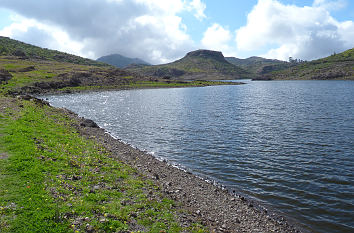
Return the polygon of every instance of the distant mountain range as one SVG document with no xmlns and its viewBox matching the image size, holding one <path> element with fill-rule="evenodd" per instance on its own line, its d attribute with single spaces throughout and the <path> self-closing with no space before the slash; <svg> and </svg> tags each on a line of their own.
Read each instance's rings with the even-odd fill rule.
<svg viewBox="0 0 354 233">
<path fill-rule="evenodd" d="M 137 58 L 132 58 L 126 57 L 122 55 L 118 54 L 110 54 L 112 55 L 103 56 L 97 59 L 97 61 L 106 63 L 114 66 L 120 68 L 124 68 L 131 65 L 150 65 L 149 63 L 141 59 Z"/>
<path fill-rule="evenodd" d="M 181 59 L 167 64 L 141 67 L 137 66 L 133 67 L 129 67 L 126 69 L 148 76 L 153 76 L 167 79 L 190 80 L 219 80 L 226 79 L 224 80 L 247 78 L 251 78 L 252 74 L 241 67 L 233 65 L 227 61 L 221 52 L 208 50 L 197 50 L 188 53 Z"/>
<path fill-rule="evenodd" d="M 167 64 L 157 65 L 150 65 L 146 62 L 138 58 L 134 59 L 115 54 L 99 58 L 97 61 L 77 56 L 54 50 L 45 49 L 5 37 L 0 36 L 0 56 L 15 56 L 21 59 L 30 60 L 42 60 L 62 62 L 84 65 L 98 66 L 112 68 L 111 64 L 118 67 L 125 67 L 125 70 L 134 72 L 142 77 L 149 77 L 162 78 L 166 80 L 226 80 L 248 78 L 264 80 L 281 79 L 310 79 L 315 80 L 338 79 L 343 79 L 354 80 L 354 48 L 349 50 L 320 59 L 307 62 L 299 62 L 295 60 L 288 62 L 258 57 L 252 57 L 245 59 L 241 59 L 233 57 L 224 57 L 221 52 L 206 50 L 198 50 L 187 53 L 183 58 Z"/>
</svg>

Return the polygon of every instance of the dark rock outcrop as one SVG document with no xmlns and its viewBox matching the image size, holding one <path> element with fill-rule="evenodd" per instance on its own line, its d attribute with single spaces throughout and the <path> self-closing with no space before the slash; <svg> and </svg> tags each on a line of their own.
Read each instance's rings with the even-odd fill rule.
<svg viewBox="0 0 354 233">
<path fill-rule="evenodd" d="M 7 70 L 1 69 L 0 70 L 0 83 L 5 82 L 6 82 L 12 78 L 11 72 L 10 74 Z"/>
<path fill-rule="evenodd" d="M 80 126 L 84 127 L 99 128 L 99 126 L 92 120 L 88 119 L 84 119 L 80 124 Z"/>
<path fill-rule="evenodd" d="M 11 54 L 18 57 L 26 57 L 26 53 L 24 51 L 20 50 L 16 50 Z"/>
<path fill-rule="evenodd" d="M 197 57 L 208 58 L 212 58 L 216 60 L 223 61 L 223 62 L 226 61 L 222 53 L 223 52 L 208 50 L 198 50 L 194 51 L 187 53 L 186 57 Z"/>
<path fill-rule="evenodd" d="M 18 72 L 29 72 L 35 70 L 35 66 L 29 66 L 18 70 Z"/>
<path fill-rule="evenodd" d="M 164 68 L 160 68 L 155 71 L 154 70 L 153 76 L 162 77 L 178 77 L 183 75 L 186 73 L 182 70 L 179 70 L 174 68 L 170 68 L 162 67 Z"/>
</svg>

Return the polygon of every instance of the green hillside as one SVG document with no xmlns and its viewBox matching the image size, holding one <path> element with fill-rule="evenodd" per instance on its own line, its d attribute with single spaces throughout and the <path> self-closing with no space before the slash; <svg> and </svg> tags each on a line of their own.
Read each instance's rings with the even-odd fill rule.
<svg viewBox="0 0 354 233">
<path fill-rule="evenodd" d="M 265 74 L 270 72 L 284 69 L 289 67 L 291 64 L 287 62 L 274 59 L 268 59 L 260 57 L 252 56 L 252 57 L 244 59 L 237 58 L 233 57 L 226 57 L 225 59 L 229 62 L 246 70 L 252 74 L 256 77 L 258 77 Z"/>
<path fill-rule="evenodd" d="M 334 54 L 328 57 L 316 60 L 309 62 L 300 63 L 299 65 L 291 67 L 281 71 L 274 72 L 264 75 L 264 79 L 296 79 L 319 80 L 328 80 L 332 79 L 347 80 L 354 80 L 354 48 L 338 54 Z"/>
<path fill-rule="evenodd" d="M 19 57 L 25 59 L 38 59 L 54 61 L 71 63 L 83 65 L 102 66 L 110 66 L 107 64 L 95 61 L 90 59 L 84 58 L 66 53 L 39 47 L 25 43 L 5 37 L 0 36 L 0 56 L 14 56 Z"/>
<path fill-rule="evenodd" d="M 221 52 L 206 50 L 198 50 L 187 53 L 187 55 L 181 59 L 171 63 L 161 65 L 149 66 L 139 66 L 129 67 L 128 70 L 136 72 L 142 74 L 142 75 L 159 77 L 167 79 L 192 80 L 214 80 L 250 78 L 251 74 L 242 68 L 234 65 L 226 61 L 224 57 Z"/>
<path fill-rule="evenodd" d="M 226 85 L 232 83 L 227 83 L 199 81 L 182 81 L 161 79 L 154 77 L 149 77 L 124 70 L 102 63 L 72 55 L 31 45 L 4 37 L 0 37 L 0 51 L 2 51 L 0 57 L 0 94 L 10 94 L 14 95 L 21 94 L 39 94 L 51 92 L 67 92 L 87 90 L 114 89 L 144 88 L 151 87 L 178 87 L 191 86 Z"/>
</svg>

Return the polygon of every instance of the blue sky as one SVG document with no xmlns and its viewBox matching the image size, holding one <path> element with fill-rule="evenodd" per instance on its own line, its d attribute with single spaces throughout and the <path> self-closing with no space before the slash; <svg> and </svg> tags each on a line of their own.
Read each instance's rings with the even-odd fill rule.
<svg viewBox="0 0 354 233">
<path fill-rule="evenodd" d="M 354 47 L 354 1 L 350 0 L 168 0 L 90 0 L 84 1 L 74 0 L 0 0 L 0 35 L 6 36 L 39 46 L 63 51 L 94 59 L 107 54 L 118 53 L 131 57 L 138 57 L 155 64 L 168 62 L 180 58 L 190 51 L 201 48 L 222 51 L 225 56 L 233 56 L 243 58 L 254 56 L 260 56 L 285 60 L 291 57 L 307 60 L 316 59 L 322 57 Z"/>
</svg>

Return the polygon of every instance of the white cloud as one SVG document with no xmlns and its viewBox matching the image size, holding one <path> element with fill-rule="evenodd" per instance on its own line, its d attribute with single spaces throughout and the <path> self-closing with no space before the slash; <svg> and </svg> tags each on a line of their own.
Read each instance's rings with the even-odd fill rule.
<svg viewBox="0 0 354 233">
<path fill-rule="evenodd" d="M 201 20 L 207 17 L 206 16 L 204 13 L 204 12 L 206 8 L 206 4 L 202 2 L 200 1 L 202 0 L 193 0 L 188 4 L 187 9 L 196 11 L 195 12 L 194 15 L 198 20 Z"/>
<path fill-rule="evenodd" d="M 346 6 L 346 2 L 343 0 L 339 0 L 335 1 L 331 0 L 314 0 L 313 5 L 314 7 L 318 7 L 323 8 L 329 10 L 338 10 L 345 7 Z"/>
<path fill-rule="evenodd" d="M 132 57 L 138 57 L 153 63 L 161 63 L 173 60 L 182 56 L 187 52 L 195 48 L 194 43 L 186 32 L 187 27 L 182 23 L 182 19 L 178 14 L 182 12 L 189 12 L 199 19 L 205 17 L 204 13 L 205 5 L 199 0 L 120 0 L 93 0 L 89 1 L 71 0 L 28 0 L 24 1 L 18 0 L 2 0 L 1 5 L 17 13 L 21 17 L 13 20 L 13 24 L 4 29 L 0 33 L 7 36 L 40 46 L 53 48 L 83 56 L 93 58 L 113 53 L 119 53 Z"/>
<path fill-rule="evenodd" d="M 203 37 L 201 41 L 202 45 L 204 48 L 213 50 L 222 51 L 225 56 L 234 56 L 235 53 L 233 48 L 229 45 L 232 40 L 233 36 L 231 32 L 227 29 L 218 24 L 215 23 L 207 29 L 204 33 Z"/>
<path fill-rule="evenodd" d="M 4 28 L 0 31 L 0 35 L 10 37 L 15 37 L 19 40 L 25 40 L 29 43 L 37 44 L 39 46 L 45 47 L 58 50 L 87 57 L 92 57 L 92 54 L 88 53 L 84 53 L 81 51 L 83 47 L 81 43 L 71 40 L 67 33 L 54 25 L 50 25 L 41 23 L 34 19 L 29 19 L 22 17 L 18 15 L 13 15 L 12 18 L 13 23 L 11 25 Z"/>
<path fill-rule="evenodd" d="M 259 0 L 257 4 L 248 15 L 247 20 L 247 25 L 237 30 L 236 39 L 237 46 L 239 50 L 248 51 L 253 51 L 268 48 L 272 48 L 263 56 L 286 60 L 290 56 L 297 58 L 309 60 L 329 55 L 334 52 L 339 52 L 354 47 L 353 35 L 354 31 L 353 21 L 339 22 L 332 17 L 327 6 L 340 6 L 341 2 L 318 0 L 314 2 L 312 6 L 299 7 L 294 5 L 285 5 L 276 0 Z"/>
</svg>

